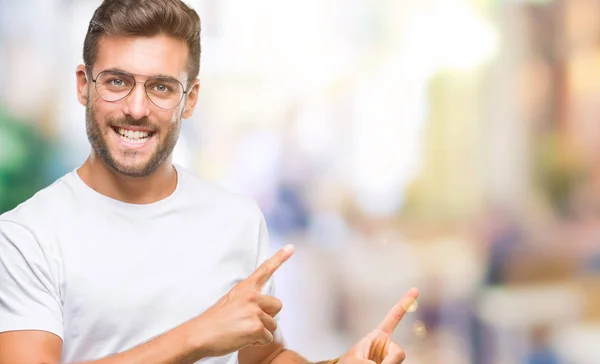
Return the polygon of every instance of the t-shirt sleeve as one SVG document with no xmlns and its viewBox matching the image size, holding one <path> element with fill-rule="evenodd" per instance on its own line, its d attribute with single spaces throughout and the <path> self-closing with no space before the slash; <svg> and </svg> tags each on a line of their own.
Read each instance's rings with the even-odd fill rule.
<svg viewBox="0 0 600 364">
<path fill-rule="evenodd" d="M 23 330 L 38 330 L 50 332 L 63 339 L 63 318 L 58 286 L 51 273 L 47 258 L 38 241 L 29 230 L 17 223 L 6 221 L 0 221 L 0 332 Z"/>
</svg>

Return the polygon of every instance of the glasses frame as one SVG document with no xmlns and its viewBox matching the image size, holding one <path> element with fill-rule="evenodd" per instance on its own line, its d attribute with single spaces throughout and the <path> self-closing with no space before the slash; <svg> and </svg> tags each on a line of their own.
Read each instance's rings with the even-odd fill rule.
<svg viewBox="0 0 600 364">
<path fill-rule="evenodd" d="M 94 79 L 90 69 L 88 68 L 91 80 L 95 84 L 94 88 L 96 92 L 104 101 L 109 102 L 117 102 L 122 100 L 128 97 L 135 88 L 136 84 L 141 83 L 144 85 L 144 91 L 148 100 L 154 105 L 158 108 L 164 110 L 172 110 L 178 107 L 181 103 L 189 91 L 190 84 L 186 90 L 185 85 L 177 79 L 173 78 L 159 77 L 149 76 L 146 81 L 142 82 L 135 79 L 135 75 L 128 72 L 117 70 L 106 70 L 100 71 Z M 155 103 L 149 95 L 146 87 L 146 83 L 150 80 L 162 79 L 166 79 L 173 80 L 179 83 L 182 87 L 183 92 L 181 97 L 177 104 L 170 108 L 165 108 L 160 106 Z M 97 89 L 97 80 L 102 73 L 107 73 L 109 72 L 114 73 L 121 74 L 125 76 L 129 76 L 135 81 L 129 92 L 122 97 L 116 100 L 106 100 Z"/>
</svg>

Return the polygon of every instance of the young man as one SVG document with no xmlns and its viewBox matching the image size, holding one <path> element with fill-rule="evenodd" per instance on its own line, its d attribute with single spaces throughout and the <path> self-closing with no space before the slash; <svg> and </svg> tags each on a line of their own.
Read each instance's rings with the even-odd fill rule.
<svg viewBox="0 0 600 364">
<path fill-rule="evenodd" d="M 270 278 L 291 255 L 294 248 L 286 247 L 266 261 L 267 233 L 262 215 L 255 203 L 212 186 L 172 163 L 172 152 L 179 135 L 181 120 L 192 116 L 199 94 L 200 22 L 197 13 L 178 0 L 105 0 L 92 16 L 84 45 L 84 63 L 76 71 L 78 99 L 86 108 L 86 126 L 92 152 L 84 164 L 0 218 L 0 364 L 111 363 L 193 363 L 205 358 L 211 363 L 307 363 L 300 355 L 285 349 L 275 318 L 283 304 L 271 294 Z M 392 310 L 380 325 L 339 359 L 339 363 L 370 363 L 397 364 L 404 360 L 404 353 L 389 337 L 419 292 L 411 289 Z"/>
</svg>

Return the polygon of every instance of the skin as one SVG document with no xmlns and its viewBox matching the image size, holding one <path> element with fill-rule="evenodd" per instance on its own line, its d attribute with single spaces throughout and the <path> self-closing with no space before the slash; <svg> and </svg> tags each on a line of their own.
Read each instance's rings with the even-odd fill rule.
<svg viewBox="0 0 600 364">
<path fill-rule="evenodd" d="M 136 86 L 126 98 L 115 102 L 108 102 L 99 97 L 84 65 L 78 65 L 76 72 L 78 101 L 86 108 L 86 128 L 92 149 L 89 156 L 77 172 L 86 184 L 101 194 L 127 203 L 146 204 L 165 199 L 175 190 L 178 176 L 172 165 L 172 152 L 179 135 L 182 119 L 192 116 L 198 99 L 199 80 L 189 80 L 186 70 L 188 50 L 184 41 L 161 35 L 152 37 L 105 37 L 100 40 L 98 58 L 90 71 L 94 78 L 103 70 L 114 68 L 136 75 Z M 203 314 L 133 349 L 93 362 L 97 364 L 170 363 L 193 363 L 205 357 L 217 356 L 238 351 L 240 364 L 260 364 L 307 363 L 299 354 L 286 349 L 282 337 L 276 334 L 277 323 L 273 318 L 282 308 L 282 304 L 277 298 L 264 295 L 260 292 L 263 286 L 293 253 L 293 247 L 285 247 L 264 263 L 249 277 L 235 286 Z M 392 333 L 418 294 L 417 289 L 412 289 L 392 308 L 380 325 L 362 339 L 340 358 L 339 364 L 379 363 L 384 364 L 398 364 L 403 362 L 405 355 L 401 348 L 391 340 Z M 43 364 L 60 363 L 62 340 L 55 335 L 44 331 L 24 330 L 0 333 L 0 364 L 38 363 Z M 166 74 L 178 79 L 184 85 L 190 85 L 188 94 L 178 106 L 171 110 L 160 109 L 148 100 L 142 83 L 149 77 Z M 133 130 L 152 131 L 152 136 L 142 145 L 130 145 L 122 141 L 115 130 L 116 126 Z"/>
</svg>

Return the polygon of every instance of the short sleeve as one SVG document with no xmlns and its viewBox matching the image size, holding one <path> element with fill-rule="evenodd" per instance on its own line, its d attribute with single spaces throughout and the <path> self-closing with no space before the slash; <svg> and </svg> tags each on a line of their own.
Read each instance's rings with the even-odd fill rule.
<svg viewBox="0 0 600 364">
<path fill-rule="evenodd" d="M 52 278 L 51 270 L 45 255 L 37 240 L 29 230 L 19 224 L 8 221 L 0 221 L 0 332 L 23 330 L 38 330 L 50 332 L 63 339 L 63 315 L 56 280 Z"/>
</svg>

